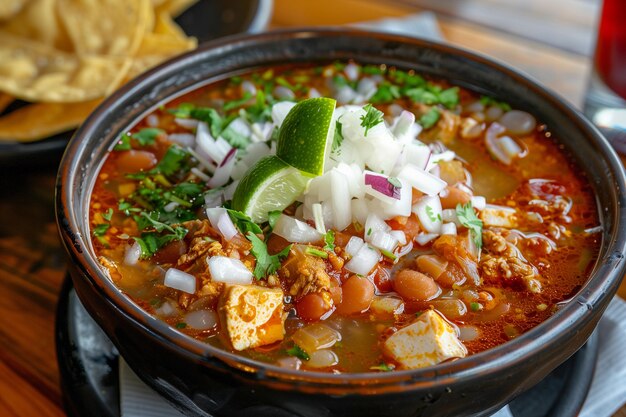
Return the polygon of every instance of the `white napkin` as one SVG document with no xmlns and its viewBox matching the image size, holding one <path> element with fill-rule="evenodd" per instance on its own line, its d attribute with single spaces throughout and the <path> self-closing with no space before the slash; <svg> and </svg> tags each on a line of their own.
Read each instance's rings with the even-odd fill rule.
<svg viewBox="0 0 626 417">
<path fill-rule="evenodd" d="M 599 325 L 599 356 L 590 392 L 579 417 L 609 417 L 626 402 L 626 356 L 623 352 L 626 341 L 626 302 L 615 296 Z M 120 397 L 121 417 L 178 417 L 182 415 L 157 394 L 143 383 L 132 371 L 124 361 L 120 359 Z M 398 18 L 393 18 L 361 23 L 353 26 L 365 29 L 371 29 L 438 40 L 443 40 L 435 15 L 429 12 Z M 514 417 L 507 405 L 491 417 Z"/>
</svg>

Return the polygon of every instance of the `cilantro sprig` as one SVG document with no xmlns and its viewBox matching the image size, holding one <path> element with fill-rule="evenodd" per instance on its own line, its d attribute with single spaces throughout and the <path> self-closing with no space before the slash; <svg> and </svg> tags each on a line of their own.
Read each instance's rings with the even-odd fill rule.
<svg viewBox="0 0 626 417">
<path fill-rule="evenodd" d="M 471 202 L 466 203 L 468 204 L 463 205 L 459 203 L 456 207 L 456 211 L 457 217 L 460 223 L 464 226 L 469 229 L 473 239 L 478 249 L 482 248 L 482 238 L 483 222 L 477 217 Z"/>
<path fill-rule="evenodd" d="M 383 122 L 383 117 L 384 113 L 376 108 L 371 104 L 368 104 L 362 108 L 366 111 L 366 114 L 361 116 L 360 121 L 361 119 L 361 126 L 365 128 L 365 136 L 367 136 L 369 130 L 375 126 Z"/>
<path fill-rule="evenodd" d="M 310 358 L 309 354 L 296 344 L 291 348 L 286 350 L 286 352 L 289 356 L 293 356 L 303 360 L 306 361 L 310 360 Z"/>
<path fill-rule="evenodd" d="M 269 255 L 266 243 L 253 233 L 249 231 L 246 236 L 252 245 L 251 253 L 255 256 L 257 262 L 255 267 L 254 274 L 256 279 L 261 279 L 275 273 L 281 267 L 280 260 L 288 255 L 291 249 L 291 244 L 275 255 Z"/>
</svg>

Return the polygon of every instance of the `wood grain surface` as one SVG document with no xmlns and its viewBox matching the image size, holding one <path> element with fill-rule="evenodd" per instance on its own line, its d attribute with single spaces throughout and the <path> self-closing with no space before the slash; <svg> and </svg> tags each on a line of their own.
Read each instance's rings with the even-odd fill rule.
<svg viewBox="0 0 626 417">
<path fill-rule="evenodd" d="M 65 258 L 56 230 L 53 213 L 54 180 L 57 161 L 53 157 L 46 166 L 0 167 L 0 313 L 0 416 L 64 416 L 54 344 L 54 323 L 57 298 L 65 273 Z M 448 41 L 493 56 L 529 73 L 578 105 L 582 103 L 589 66 L 590 40 L 593 33 L 598 6 L 594 1 L 568 0 L 475 0 L 471 1 L 413 0 L 386 2 L 347 0 L 320 0 L 312 1 L 275 0 L 272 27 L 314 26 L 324 24 L 341 24 L 407 14 L 429 7 L 436 11 L 442 32 Z M 524 20 L 532 27 L 538 22 L 544 33 L 524 33 Z M 486 21 L 482 14 L 497 7 L 498 21 Z M 559 22 L 551 33 L 545 23 L 546 19 Z M 504 24 L 513 16 L 517 18 L 515 25 Z M 626 407 L 614 416 L 626 417 Z M 549 35 L 555 31 L 564 31 L 560 36 Z M 575 38 L 570 38 L 570 31 L 579 32 Z M 619 292 L 626 297 L 626 285 Z"/>
</svg>

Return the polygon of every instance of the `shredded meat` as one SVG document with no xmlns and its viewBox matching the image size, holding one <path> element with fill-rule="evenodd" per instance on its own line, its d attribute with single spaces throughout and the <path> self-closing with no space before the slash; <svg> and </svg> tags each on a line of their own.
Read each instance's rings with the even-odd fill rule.
<svg viewBox="0 0 626 417">
<path fill-rule="evenodd" d="M 330 293 L 330 278 L 326 271 L 326 266 L 324 261 L 320 258 L 304 254 L 295 249 L 290 255 L 278 272 L 283 282 L 288 289 L 288 294 L 298 299 L 310 293 L 321 293 L 327 303 L 331 304 Z"/>
<path fill-rule="evenodd" d="M 536 268 L 526 260 L 521 252 L 515 244 L 518 238 L 514 238 L 512 242 L 507 240 L 508 231 L 495 229 L 483 231 L 483 248 L 484 252 L 480 262 L 480 266 L 483 278 L 486 282 L 503 281 L 510 284 L 517 284 L 521 283 L 530 291 L 536 293 L 541 292 L 541 285 L 538 272 Z"/>
</svg>

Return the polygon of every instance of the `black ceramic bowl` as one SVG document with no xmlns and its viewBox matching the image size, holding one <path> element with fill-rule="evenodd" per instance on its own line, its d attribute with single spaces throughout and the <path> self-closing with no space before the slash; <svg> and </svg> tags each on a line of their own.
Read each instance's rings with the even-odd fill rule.
<svg viewBox="0 0 626 417">
<path fill-rule="evenodd" d="M 410 38 L 368 32 L 304 30 L 238 37 L 211 43 L 162 65 L 129 84 L 105 101 L 80 128 L 69 145 L 60 168 L 57 187 L 57 220 L 64 243 L 72 261 L 71 272 L 76 291 L 87 310 L 104 330 L 136 373 L 150 386 L 188 415 L 321 416 L 436 416 L 487 415 L 539 381 L 581 347 L 591 333 L 618 286 L 623 273 L 626 241 L 626 184 L 622 166 L 607 142 L 577 111 L 553 93 L 508 67 L 457 48 Z M 89 239 L 88 202 L 95 178 L 108 150 L 122 131 L 160 103 L 206 83 L 260 67 L 289 63 L 323 62 L 354 59 L 362 63 L 386 64 L 434 75 L 485 94 L 505 98 L 513 107 L 527 110 L 547 124 L 588 177 L 596 194 L 603 231 L 599 259 L 587 284 L 565 306 L 546 322 L 508 343 L 464 359 L 421 370 L 380 373 L 338 375 L 287 370 L 234 355 L 187 337 L 146 313 L 126 298 L 101 271 Z"/>
</svg>

